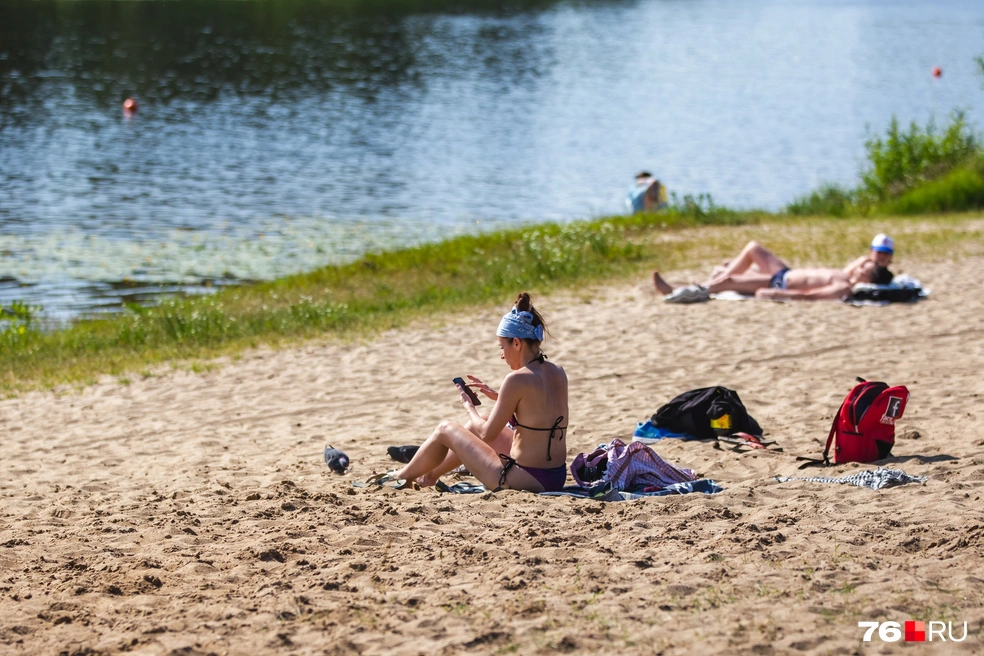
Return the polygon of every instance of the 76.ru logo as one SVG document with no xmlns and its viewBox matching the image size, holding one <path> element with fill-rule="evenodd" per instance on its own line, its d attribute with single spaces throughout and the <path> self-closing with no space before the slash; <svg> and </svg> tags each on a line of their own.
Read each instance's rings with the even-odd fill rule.
<svg viewBox="0 0 984 656">
<path fill-rule="evenodd" d="M 935 635 L 937 640 L 945 642 L 944 631 L 951 642 L 963 642 L 967 636 L 967 623 L 963 622 L 963 636 L 954 639 L 952 622 L 934 621 L 927 622 L 917 621 L 904 621 L 904 642 L 932 642 Z M 886 642 L 896 642 L 903 638 L 903 627 L 900 623 L 892 621 L 884 622 L 862 621 L 858 623 L 858 628 L 867 628 L 862 639 L 865 642 L 870 642 L 876 630 L 881 641 Z"/>
</svg>

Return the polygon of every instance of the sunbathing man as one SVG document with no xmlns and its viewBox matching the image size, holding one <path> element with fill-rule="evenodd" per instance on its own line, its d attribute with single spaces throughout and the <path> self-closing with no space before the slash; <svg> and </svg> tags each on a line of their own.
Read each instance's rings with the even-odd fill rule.
<svg viewBox="0 0 984 656">
<path fill-rule="evenodd" d="M 532 305 L 529 293 L 522 293 L 511 311 L 503 317 L 496 332 L 502 358 L 512 371 L 505 378 L 498 392 L 474 377 L 470 386 L 497 402 L 488 417 L 480 415 L 463 390 L 459 398 L 469 418 L 465 425 L 452 421 L 441 422 L 402 470 L 374 477 L 369 482 L 383 483 L 389 480 L 413 480 L 424 486 L 433 485 L 439 476 L 462 464 L 489 489 L 501 487 L 539 492 L 560 490 L 566 482 L 566 434 L 568 409 L 568 382 L 564 368 L 547 361 L 540 349 L 545 327 L 542 318 Z"/>
<path fill-rule="evenodd" d="M 885 284 L 891 281 L 892 274 L 885 267 L 878 264 L 876 256 L 861 258 L 845 269 L 816 268 L 812 269 L 792 269 L 784 261 L 753 240 L 747 244 L 736 259 L 716 269 L 705 283 L 676 288 L 668 284 L 657 271 L 652 272 L 655 289 L 665 295 L 666 302 L 685 303 L 707 300 L 711 294 L 726 291 L 732 291 L 762 299 L 781 300 L 840 300 L 851 294 L 854 284 L 861 282 Z M 890 246 L 892 240 L 882 235 L 887 240 Z M 884 252 L 872 250 L 872 254 Z"/>
</svg>

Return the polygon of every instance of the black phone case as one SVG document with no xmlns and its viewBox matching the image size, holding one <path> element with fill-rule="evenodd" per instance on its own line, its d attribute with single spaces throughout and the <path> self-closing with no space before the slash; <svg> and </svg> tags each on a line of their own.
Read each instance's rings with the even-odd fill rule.
<svg viewBox="0 0 984 656">
<path fill-rule="evenodd" d="M 463 379 L 459 377 L 460 378 L 454 378 L 452 382 L 457 386 L 459 386 L 469 397 L 472 402 L 474 406 L 482 405 L 480 400 L 473 390 L 469 387 L 467 385 Z"/>
</svg>

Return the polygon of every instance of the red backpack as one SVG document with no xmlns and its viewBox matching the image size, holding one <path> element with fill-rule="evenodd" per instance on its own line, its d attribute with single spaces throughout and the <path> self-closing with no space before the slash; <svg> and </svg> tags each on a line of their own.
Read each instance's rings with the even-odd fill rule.
<svg viewBox="0 0 984 656">
<path fill-rule="evenodd" d="M 895 442 L 895 421 L 902 417 L 909 395 L 906 386 L 889 386 L 883 382 L 869 382 L 858 377 L 858 383 L 847 396 L 834 418 L 823 455 L 823 464 L 830 464 L 828 455 L 834 443 L 834 464 L 853 462 L 870 462 L 888 457 Z"/>
</svg>

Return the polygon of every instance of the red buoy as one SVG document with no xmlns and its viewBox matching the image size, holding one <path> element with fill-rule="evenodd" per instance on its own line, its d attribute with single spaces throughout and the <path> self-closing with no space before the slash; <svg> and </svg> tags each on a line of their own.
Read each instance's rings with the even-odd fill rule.
<svg viewBox="0 0 984 656">
<path fill-rule="evenodd" d="M 136 101 L 132 98 L 127 98 L 123 103 L 122 107 L 124 115 L 129 116 L 136 114 L 138 110 L 138 106 Z"/>
<path fill-rule="evenodd" d="M 942 74 L 942 71 L 940 67 L 933 67 L 932 72 L 933 77 L 938 78 L 940 78 Z"/>
</svg>

